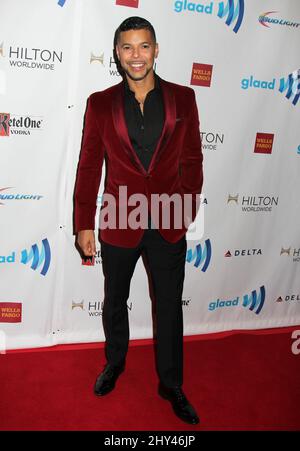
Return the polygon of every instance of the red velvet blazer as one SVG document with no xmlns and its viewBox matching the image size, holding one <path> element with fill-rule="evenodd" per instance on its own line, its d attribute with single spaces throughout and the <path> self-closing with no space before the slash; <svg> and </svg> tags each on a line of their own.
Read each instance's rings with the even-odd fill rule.
<svg viewBox="0 0 300 451">
<path fill-rule="evenodd" d="M 199 205 L 199 196 L 203 183 L 202 160 L 203 160 L 200 137 L 198 112 L 194 92 L 191 88 L 178 85 L 160 79 L 165 111 L 165 121 L 163 130 L 150 164 L 148 171 L 144 169 L 131 144 L 126 125 L 124 111 L 124 81 L 101 92 L 96 92 L 90 95 L 86 111 L 84 131 L 75 187 L 75 232 L 95 228 L 96 201 L 101 178 L 103 159 L 106 165 L 105 193 L 112 194 L 116 200 L 117 208 L 125 208 L 119 196 L 119 186 L 126 186 L 128 197 L 137 193 L 147 196 L 150 210 L 150 196 L 155 193 L 159 194 L 165 193 L 170 196 L 175 193 L 184 194 L 192 194 L 194 206 L 191 221 L 195 219 Z M 118 219 L 116 228 L 101 229 L 100 236 L 103 241 L 120 247 L 136 247 L 145 231 L 141 228 L 118 228 Z M 186 232 L 184 225 L 179 229 L 172 226 L 168 229 L 162 227 L 161 221 L 153 217 L 153 221 L 163 238 L 170 242 L 177 242 Z M 126 206 L 128 215 L 136 206 Z M 161 212 L 165 209 L 162 203 Z M 100 212 L 101 217 L 103 207 Z"/>
</svg>

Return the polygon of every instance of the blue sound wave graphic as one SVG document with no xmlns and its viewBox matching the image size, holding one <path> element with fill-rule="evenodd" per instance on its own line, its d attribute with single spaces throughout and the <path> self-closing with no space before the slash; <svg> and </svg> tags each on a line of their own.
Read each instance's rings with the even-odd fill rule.
<svg viewBox="0 0 300 451">
<path fill-rule="evenodd" d="M 222 18 L 226 16 L 227 14 L 226 25 L 230 26 L 232 22 L 236 21 L 235 25 L 233 29 L 234 32 L 237 33 L 242 23 L 244 14 L 244 0 L 238 0 L 238 1 L 235 7 L 235 5 L 234 0 L 228 0 L 226 6 L 224 6 L 224 2 L 220 2 L 219 5 L 218 17 Z"/>
<path fill-rule="evenodd" d="M 58 3 L 59 6 L 63 7 L 66 1 L 67 0 L 59 0 Z"/>
<path fill-rule="evenodd" d="M 265 288 L 263 285 L 260 289 L 259 295 L 258 296 L 256 290 L 253 290 L 250 296 L 246 295 L 243 296 L 243 305 L 244 307 L 248 307 L 250 311 L 255 311 L 256 314 L 259 314 L 263 307 L 265 300 Z"/>
<path fill-rule="evenodd" d="M 190 263 L 195 260 L 194 265 L 197 269 L 200 265 L 200 264 L 204 262 L 203 266 L 201 270 L 204 272 L 206 271 L 209 265 L 211 258 L 211 243 L 209 239 L 207 239 L 204 246 L 202 248 L 201 244 L 197 244 L 194 250 L 194 252 L 192 249 L 188 249 L 186 257 L 186 261 Z"/>
<path fill-rule="evenodd" d="M 45 276 L 47 273 L 50 265 L 51 257 L 51 252 L 49 243 L 47 239 L 42 239 L 42 247 L 40 252 L 37 244 L 33 244 L 29 252 L 26 249 L 21 252 L 21 263 L 26 264 L 31 261 L 32 261 L 31 265 L 31 269 L 36 270 L 43 264 L 40 274 Z"/>
</svg>

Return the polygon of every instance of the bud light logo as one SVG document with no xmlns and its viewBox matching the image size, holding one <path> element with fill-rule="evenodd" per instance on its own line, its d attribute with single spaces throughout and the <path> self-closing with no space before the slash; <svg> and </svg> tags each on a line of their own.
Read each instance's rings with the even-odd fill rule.
<svg viewBox="0 0 300 451">
<path fill-rule="evenodd" d="M 193 251 L 193 249 L 187 249 L 186 260 L 189 264 L 190 263 L 194 261 L 194 265 L 197 269 L 201 264 L 202 266 L 201 270 L 204 272 L 206 271 L 210 263 L 211 257 L 211 243 L 209 239 L 207 239 L 204 246 L 201 246 L 201 244 L 197 244 Z"/>
<path fill-rule="evenodd" d="M 26 249 L 21 252 L 21 263 L 26 264 L 31 263 L 31 269 L 38 270 L 41 266 L 40 274 L 44 276 L 47 274 L 50 265 L 51 257 L 50 245 L 47 239 L 43 239 L 41 248 L 38 247 L 37 244 L 33 244 L 28 252 Z"/>
<path fill-rule="evenodd" d="M 257 294 L 256 289 L 252 291 L 251 295 L 244 295 L 243 298 L 243 307 L 248 308 L 249 308 L 249 310 L 253 311 L 257 314 L 259 314 L 263 307 L 265 300 L 265 288 L 263 285 L 260 289 L 259 294 Z"/>
<path fill-rule="evenodd" d="M 218 17 L 223 19 L 226 15 L 227 16 L 226 21 L 226 25 L 231 26 L 232 23 L 235 23 L 233 30 L 236 34 L 237 33 L 241 25 L 243 19 L 244 13 L 244 0 L 238 0 L 235 5 L 235 0 L 228 0 L 226 6 L 224 6 L 224 2 L 220 2 L 219 5 Z"/>
</svg>

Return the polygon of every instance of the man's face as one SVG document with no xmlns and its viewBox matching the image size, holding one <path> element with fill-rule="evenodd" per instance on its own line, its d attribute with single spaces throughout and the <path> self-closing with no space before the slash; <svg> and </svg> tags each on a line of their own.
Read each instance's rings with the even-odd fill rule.
<svg viewBox="0 0 300 451">
<path fill-rule="evenodd" d="M 158 56 L 158 45 L 154 41 L 150 31 L 146 29 L 142 29 L 140 30 L 130 30 L 125 32 L 121 32 L 119 41 L 116 47 L 117 56 L 123 69 L 129 78 L 135 81 L 144 80 L 151 71 L 152 73 L 155 58 Z"/>
</svg>

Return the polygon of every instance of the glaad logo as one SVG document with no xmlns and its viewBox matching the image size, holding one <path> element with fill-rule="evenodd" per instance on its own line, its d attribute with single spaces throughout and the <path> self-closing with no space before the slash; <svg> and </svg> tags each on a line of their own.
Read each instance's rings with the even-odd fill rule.
<svg viewBox="0 0 300 451">
<path fill-rule="evenodd" d="M 51 257 L 50 245 L 47 239 L 42 239 L 42 247 L 40 251 L 37 244 L 33 244 L 28 252 L 26 249 L 22 251 L 21 256 L 21 263 L 26 264 L 31 262 L 31 269 L 36 270 L 43 264 L 40 273 L 41 275 L 45 276 L 47 273 L 50 265 Z"/>
<path fill-rule="evenodd" d="M 217 16 L 222 19 L 226 16 L 226 25 L 230 26 L 234 23 L 233 31 L 236 33 L 238 32 L 241 26 L 243 20 L 244 12 L 244 0 L 227 0 L 227 3 L 223 2 L 219 2 Z M 180 1 L 175 1 L 174 6 L 174 12 L 180 13 L 187 10 L 187 11 L 208 14 L 212 15 L 213 11 L 214 2 L 212 1 L 207 5 L 200 3 L 190 2 L 187 0 Z"/>
<path fill-rule="evenodd" d="M 258 18 L 259 23 L 265 27 L 270 28 L 268 24 L 268 23 L 285 26 L 297 28 L 299 27 L 300 23 L 288 21 L 289 20 L 277 19 L 269 17 L 267 17 L 271 14 L 274 14 L 278 12 L 279 11 L 271 11 L 260 14 L 259 19 Z"/>
<path fill-rule="evenodd" d="M 298 102 L 300 94 L 300 69 L 298 69 L 289 74 L 286 78 L 282 77 L 279 81 L 279 92 L 283 93 L 286 91 L 285 97 L 289 100 L 291 100 L 294 107 Z M 248 78 L 242 79 L 241 84 L 241 88 L 245 90 L 250 88 L 254 88 L 274 90 L 276 86 L 276 80 L 274 77 L 271 81 L 255 79 L 253 75 Z"/>
<path fill-rule="evenodd" d="M 300 69 L 298 69 L 289 74 L 286 79 L 282 78 L 281 77 L 280 82 L 279 91 L 282 93 L 286 91 L 287 89 L 287 92 L 285 96 L 287 99 L 291 99 L 294 106 L 296 105 L 299 99 L 300 93 Z"/>
<path fill-rule="evenodd" d="M 244 295 L 243 298 L 242 306 L 257 314 L 261 313 L 265 300 L 265 287 L 261 285 L 260 290 L 258 295 L 256 290 L 252 290 L 251 295 Z M 228 300 L 223 300 L 217 299 L 219 300 L 209 303 L 208 310 L 213 311 L 222 307 L 234 307 L 239 306 L 240 299 L 238 295 L 236 298 Z"/>
<path fill-rule="evenodd" d="M 249 308 L 249 310 L 254 311 L 258 315 L 261 311 L 263 307 L 265 300 L 265 287 L 261 285 L 260 290 L 258 296 L 256 290 L 252 291 L 251 295 L 247 295 L 247 294 L 243 296 L 243 307 Z"/>
<path fill-rule="evenodd" d="M 62 7 L 65 5 L 66 0 L 59 0 L 57 4 Z"/>
<path fill-rule="evenodd" d="M 225 8 L 224 6 L 224 2 L 220 2 L 219 5 L 218 17 L 223 18 L 227 15 L 226 21 L 226 25 L 230 26 L 234 21 L 235 23 L 233 30 L 236 34 L 237 33 L 242 23 L 243 18 L 244 14 L 244 0 L 238 0 L 235 6 L 235 4 L 234 0 L 228 0 Z"/>
<path fill-rule="evenodd" d="M 212 251 L 211 250 L 211 243 L 209 239 L 207 239 L 206 241 L 205 239 L 205 244 L 202 248 L 201 244 L 197 244 L 194 249 L 187 249 L 186 260 L 189 264 L 190 263 L 194 261 L 194 265 L 197 269 L 202 263 L 202 268 L 200 269 L 204 272 L 206 271 L 210 263 Z"/>
<path fill-rule="evenodd" d="M 1 192 L 10 189 L 12 189 L 12 187 L 9 187 L 5 188 L 0 188 L 0 201 L 0 205 L 5 205 L 1 200 L 39 200 L 43 197 L 42 195 L 24 194 L 19 194 L 21 193 L 15 194 L 1 194 Z"/>
</svg>

